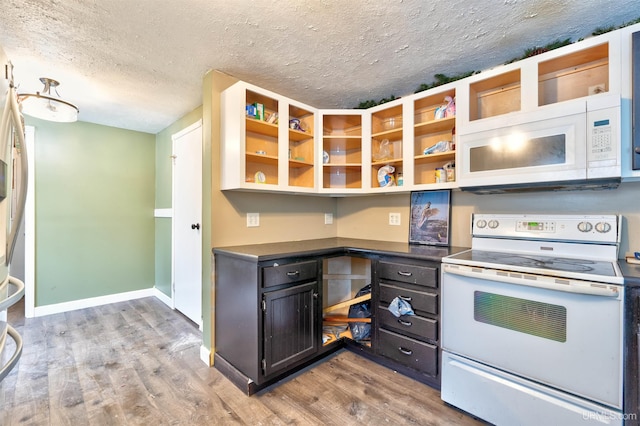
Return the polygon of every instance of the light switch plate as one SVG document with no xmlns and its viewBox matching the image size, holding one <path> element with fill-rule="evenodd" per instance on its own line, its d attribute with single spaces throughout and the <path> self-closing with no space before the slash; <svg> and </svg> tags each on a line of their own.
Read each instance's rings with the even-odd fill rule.
<svg viewBox="0 0 640 426">
<path fill-rule="evenodd" d="M 399 213 L 389 213 L 389 225 L 397 226 L 401 225 L 401 214 Z"/>
<path fill-rule="evenodd" d="M 324 216 L 324 223 L 325 225 L 329 225 L 333 224 L 333 214 L 331 213 L 325 213 Z"/>
<path fill-rule="evenodd" d="M 247 227 L 259 227 L 260 224 L 259 213 L 247 213 L 246 217 L 247 223 Z"/>
</svg>

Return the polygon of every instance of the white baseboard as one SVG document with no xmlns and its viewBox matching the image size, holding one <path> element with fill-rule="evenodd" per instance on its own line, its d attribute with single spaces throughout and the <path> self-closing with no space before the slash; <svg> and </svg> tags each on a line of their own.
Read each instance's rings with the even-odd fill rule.
<svg viewBox="0 0 640 426">
<path fill-rule="evenodd" d="M 149 288 L 140 290 L 90 298 L 55 304 L 35 307 L 34 312 L 34 316 L 37 317 L 87 308 L 142 298 L 156 296 L 156 291 L 159 293 L 155 288 Z"/>
<path fill-rule="evenodd" d="M 200 348 L 200 358 L 206 365 L 210 367 L 213 365 L 211 357 L 211 352 L 209 349 L 202 345 Z"/>
<path fill-rule="evenodd" d="M 154 291 L 154 296 L 157 298 L 170 308 L 175 309 L 172 298 L 168 296 L 161 291 L 154 287 L 153 289 Z"/>
</svg>

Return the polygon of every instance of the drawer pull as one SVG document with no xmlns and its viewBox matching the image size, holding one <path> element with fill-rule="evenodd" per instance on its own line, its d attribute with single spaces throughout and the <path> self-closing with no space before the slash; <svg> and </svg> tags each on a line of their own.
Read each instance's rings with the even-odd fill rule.
<svg viewBox="0 0 640 426">
<path fill-rule="evenodd" d="M 287 276 L 290 277 L 295 277 L 299 275 L 301 273 L 297 270 L 295 271 L 291 271 L 286 273 Z"/>
<path fill-rule="evenodd" d="M 410 356 L 413 352 L 412 350 L 406 349 L 402 347 L 398 347 L 398 349 L 402 354 Z"/>
<path fill-rule="evenodd" d="M 410 272 L 398 271 L 398 275 L 399 275 L 403 276 L 408 277 L 412 276 L 412 272 Z"/>
<path fill-rule="evenodd" d="M 412 301 L 412 297 L 400 296 L 398 296 L 401 300 L 407 301 L 409 301 L 407 302 Z"/>
<path fill-rule="evenodd" d="M 402 325 L 405 326 L 409 327 L 412 326 L 412 322 L 408 321 L 405 321 L 401 319 L 396 320 Z"/>
</svg>

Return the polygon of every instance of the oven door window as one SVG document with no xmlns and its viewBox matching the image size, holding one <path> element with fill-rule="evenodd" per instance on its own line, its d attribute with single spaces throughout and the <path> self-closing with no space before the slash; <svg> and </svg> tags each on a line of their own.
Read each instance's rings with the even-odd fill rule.
<svg viewBox="0 0 640 426">
<path fill-rule="evenodd" d="M 480 291 L 474 291 L 474 319 L 480 322 L 560 342 L 566 342 L 567 328 L 567 312 L 564 306 Z"/>
</svg>

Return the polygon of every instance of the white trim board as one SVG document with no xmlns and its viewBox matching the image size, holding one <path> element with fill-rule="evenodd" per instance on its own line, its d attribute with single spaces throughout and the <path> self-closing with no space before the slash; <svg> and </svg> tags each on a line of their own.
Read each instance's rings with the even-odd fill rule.
<svg viewBox="0 0 640 426">
<path fill-rule="evenodd" d="M 155 297 L 157 289 L 153 288 L 139 290 L 90 298 L 48 305 L 35 307 L 35 315 L 36 317 L 71 311 L 81 309 L 126 301 L 148 297 Z"/>
<path fill-rule="evenodd" d="M 154 217 L 157 218 L 172 218 L 173 216 L 173 209 L 171 208 L 162 208 L 158 209 L 154 209 Z"/>
</svg>

